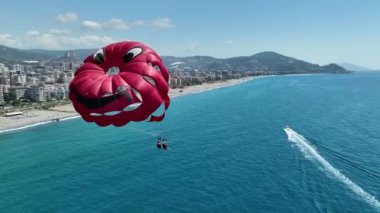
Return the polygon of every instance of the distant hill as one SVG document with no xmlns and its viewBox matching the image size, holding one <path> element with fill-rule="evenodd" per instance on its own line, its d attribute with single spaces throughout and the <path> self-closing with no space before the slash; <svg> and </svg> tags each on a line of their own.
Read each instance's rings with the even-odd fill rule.
<svg viewBox="0 0 380 213">
<path fill-rule="evenodd" d="M 243 56 L 224 59 L 219 59 L 208 56 L 177 57 L 169 56 L 164 56 L 163 61 L 168 67 L 179 70 L 189 68 L 219 70 L 246 71 L 270 71 L 286 73 L 318 73 L 322 72 L 331 73 L 344 73 L 348 71 L 343 68 L 335 64 L 321 66 L 286 56 L 273 52 L 262 52 L 251 56 Z"/>
<path fill-rule="evenodd" d="M 355 71 L 375 71 L 369 68 L 353 64 L 349 63 L 339 63 L 339 67 L 340 66 L 346 69 L 346 70 Z"/>
<path fill-rule="evenodd" d="M 163 56 L 162 58 L 165 64 L 169 69 L 174 70 L 198 69 L 217 70 L 246 71 L 271 71 L 279 73 L 319 73 L 323 72 L 330 73 L 345 73 L 349 71 L 336 64 L 333 64 L 322 66 L 279 54 L 271 51 L 258 53 L 250 56 L 242 56 L 223 59 L 220 59 L 208 56 L 175 57 L 173 56 Z M 60 60 L 83 61 L 84 58 L 97 50 L 93 49 L 60 50 L 44 50 L 40 49 L 26 50 L 8 47 L 0 44 L 0 63 L 19 63 L 23 61 L 35 60 L 36 61 Z M 63 56 L 68 52 L 73 54 L 68 58 Z"/>
<path fill-rule="evenodd" d="M 0 45 L 0 62 L 3 61 L 14 61 L 14 62 L 26 60 L 35 60 L 40 61 L 45 60 L 50 58 L 52 57 L 48 54 L 40 52 L 36 52 L 32 50 L 25 50 L 14 48 L 9 47 L 2 45 Z"/>
<path fill-rule="evenodd" d="M 0 63 L 18 63 L 24 61 L 32 60 L 39 61 L 43 61 L 60 58 L 60 57 L 64 56 L 66 52 L 70 51 L 74 53 L 75 57 L 81 61 L 90 54 L 94 52 L 96 50 L 94 49 L 87 49 L 65 50 L 50 50 L 34 49 L 28 50 L 13 48 L 2 45 L 0 45 Z"/>
</svg>

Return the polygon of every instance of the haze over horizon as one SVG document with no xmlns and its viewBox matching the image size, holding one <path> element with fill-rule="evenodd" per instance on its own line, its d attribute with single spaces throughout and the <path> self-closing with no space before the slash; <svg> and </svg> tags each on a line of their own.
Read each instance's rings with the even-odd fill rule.
<svg viewBox="0 0 380 213">
<path fill-rule="evenodd" d="M 188 3 L 178 0 L 163 0 L 160 5 L 153 1 L 144 0 L 136 1 L 124 1 L 118 0 L 100 3 L 96 1 L 84 2 L 55 0 L 46 2 L 34 0 L 23 1 L 19 0 L 4 0 L 1 4 L 0 11 L 2 15 L 0 33 L 0 44 L 21 49 L 39 49 L 62 50 L 88 48 L 99 48 L 110 43 L 123 40 L 134 40 L 146 43 L 154 48 L 161 55 L 185 56 L 204 55 L 220 58 L 251 55 L 263 51 L 272 51 L 318 64 L 338 63 L 346 62 L 374 69 L 380 68 L 378 57 L 380 53 L 380 29 L 374 25 L 380 20 L 380 2 L 373 0 L 363 2 L 351 0 L 347 1 L 339 0 L 334 1 L 322 0 L 317 2 L 309 1 L 241 1 L 224 0 L 217 2 L 196 0 Z"/>
</svg>

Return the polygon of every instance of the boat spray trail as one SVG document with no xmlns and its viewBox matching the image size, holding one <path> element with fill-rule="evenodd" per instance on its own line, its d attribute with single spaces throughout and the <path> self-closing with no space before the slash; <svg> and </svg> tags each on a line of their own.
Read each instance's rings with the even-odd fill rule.
<svg viewBox="0 0 380 213">
<path fill-rule="evenodd" d="M 284 129 L 288 137 L 289 141 L 294 143 L 301 151 L 304 155 L 310 157 L 320 163 L 323 167 L 325 171 L 331 174 L 338 180 L 343 183 L 351 190 L 357 195 L 365 201 L 372 206 L 378 211 L 380 211 L 380 202 L 372 195 L 367 192 L 354 182 L 343 174 L 337 169 L 331 165 L 328 161 L 321 156 L 313 146 L 311 146 L 309 142 L 304 137 L 288 127 Z"/>
</svg>

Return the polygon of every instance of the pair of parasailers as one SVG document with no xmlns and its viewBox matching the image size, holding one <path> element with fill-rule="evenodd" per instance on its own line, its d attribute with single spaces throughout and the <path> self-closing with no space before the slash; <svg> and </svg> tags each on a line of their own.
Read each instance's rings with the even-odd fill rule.
<svg viewBox="0 0 380 213">
<path fill-rule="evenodd" d="M 167 141 L 166 137 L 158 137 L 157 140 L 156 145 L 158 149 L 166 149 L 168 148 Z"/>
</svg>

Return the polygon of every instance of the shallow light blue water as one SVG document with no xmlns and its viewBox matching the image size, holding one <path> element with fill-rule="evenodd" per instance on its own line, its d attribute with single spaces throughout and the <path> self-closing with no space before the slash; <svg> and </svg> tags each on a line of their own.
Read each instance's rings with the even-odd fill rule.
<svg viewBox="0 0 380 213">
<path fill-rule="evenodd" d="M 315 145 L 319 154 L 333 166 L 375 198 L 380 200 L 380 180 L 352 166 L 357 165 L 380 174 L 380 73 L 358 73 L 343 75 L 327 75 L 281 76 L 262 78 L 239 85 L 173 99 L 165 121 L 160 123 L 133 123 L 120 128 L 112 127 L 101 128 L 78 119 L 45 125 L 13 133 L 0 134 L 0 212 L 7 212 L 302 212 L 375 212 L 380 210 L 371 205 L 328 172 L 316 160 L 302 152 L 288 140 L 283 128 L 288 125 L 311 141 L 327 147 L 352 162 L 346 162 Z M 170 144 L 170 150 L 164 151 L 155 149 L 155 135 L 167 134 Z"/>
</svg>

